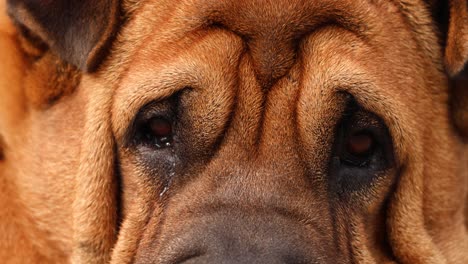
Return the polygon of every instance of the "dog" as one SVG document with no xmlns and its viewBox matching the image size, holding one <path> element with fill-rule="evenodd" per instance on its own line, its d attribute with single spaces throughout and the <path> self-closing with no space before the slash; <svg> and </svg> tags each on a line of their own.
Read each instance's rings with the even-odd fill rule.
<svg viewBox="0 0 468 264">
<path fill-rule="evenodd" d="M 3 263 L 455 263 L 468 263 L 468 83 L 464 69 L 468 56 L 468 2 L 464 0 L 237 0 L 151 0 L 51 1 L 9 0 L 2 4 L 1 28 L 0 113 L 0 255 Z"/>
</svg>

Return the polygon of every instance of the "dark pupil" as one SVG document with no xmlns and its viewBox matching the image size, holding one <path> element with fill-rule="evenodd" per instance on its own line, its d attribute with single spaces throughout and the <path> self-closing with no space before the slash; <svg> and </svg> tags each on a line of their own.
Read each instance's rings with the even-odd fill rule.
<svg viewBox="0 0 468 264">
<path fill-rule="evenodd" d="M 150 137 L 153 138 L 154 142 L 157 147 L 167 147 L 171 146 L 172 140 L 172 124 L 167 120 L 163 118 L 152 118 L 149 122 L 149 127 Z"/>
<path fill-rule="evenodd" d="M 156 137 L 167 137 L 171 135 L 172 133 L 172 125 L 166 120 L 162 118 L 154 118 L 150 120 L 150 125 L 151 133 Z"/>
<path fill-rule="evenodd" d="M 372 136 L 367 133 L 363 132 L 362 132 L 351 135 L 348 139 L 347 145 L 347 149 L 348 153 L 357 156 L 364 156 L 369 155 L 372 150 L 372 149 L 374 142 Z"/>
</svg>

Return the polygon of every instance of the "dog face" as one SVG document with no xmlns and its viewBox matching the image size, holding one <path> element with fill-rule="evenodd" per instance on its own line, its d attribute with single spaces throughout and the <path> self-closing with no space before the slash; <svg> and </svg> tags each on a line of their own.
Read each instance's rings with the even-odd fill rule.
<svg viewBox="0 0 468 264">
<path fill-rule="evenodd" d="M 29 252 L 50 260 L 70 259 L 77 262 L 151 263 L 380 263 L 396 261 L 404 263 L 463 263 L 468 261 L 466 223 L 467 165 L 466 148 L 463 142 L 466 90 L 462 79 L 449 89 L 450 78 L 462 71 L 467 55 L 467 7 L 464 1 L 445 2 L 389 1 L 158 1 L 83 1 L 78 3 L 9 1 L 9 11 L 21 35 L 7 48 L 15 50 L 6 61 L 2 82 L 14 87 L 0 90 L 5 101 L 1 113 L 4 157 L 2 174 L 8 176 L 8 196 L 25 205 L 18 217 L 27 228 L 27 237 L 36 238 Z M 445 11 L 451 14 L 446 35 L 443 27 Z M 453 127 L 453 112 L 460 134 Z"/>
</svg>

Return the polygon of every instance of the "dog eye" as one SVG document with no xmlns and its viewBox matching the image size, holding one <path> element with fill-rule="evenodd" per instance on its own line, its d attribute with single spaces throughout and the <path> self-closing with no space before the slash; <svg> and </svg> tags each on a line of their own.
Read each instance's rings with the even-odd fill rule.
<svg viewBox="0 0 468 264">
<path fill-rule="evenodd" d="M 174 143 L 175 123 L 176 117 L 175 119 L 174 103 L 172 99 L 160 102 L 153 102 L 143 107 L 136 117 L 131 135 L 132 141 L 135 145 L 139 145 L 155 149 L 162 149 L 172 147 Z"/>
<path fill-rule="evenodd" d="M 147 121 L 143 128 L 144 132 L 144 138 L 152 143 L 157 148 L 171 147 L 173 139 L 172 132 L 173 128 L 172 127 L 172 122 L 162 117 L 153 117 Z"/>
<path fill-rule="evenodd" d="M 381 172 L 383 172 L 391 167 L 393 162 L 393 154 L 392 141 L 388 129 L 383 121 L 376 115 L 363 109 L 352 99 L 342 119 L 337 126 L 335 136 L 332 154 L 330 171 L 331 183 L 337 190 L 340 193 L 351 190 L 355 190 L 371 183 L 377 176 L 386 174 Z"/>
<path fill-rule="evenodd" d="M 342 156 L 343 161 L 355 166 L 365 166 L 369 161 L 373 153 L 374 148 L 376 143 L 373 135 L 371 132 L 364 130 L 358 131 L 353 133 L 347 137 Z"/>
</svg>

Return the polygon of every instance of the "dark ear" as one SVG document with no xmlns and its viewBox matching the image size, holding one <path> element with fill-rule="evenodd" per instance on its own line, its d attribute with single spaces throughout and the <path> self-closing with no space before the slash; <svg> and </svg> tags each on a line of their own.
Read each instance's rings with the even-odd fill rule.
<svg viewBox="0 0 468 264">
<path fill-rule="evenodd" d="M 450 14 L 445 55 L 445 62 L 448 73 L 453 76 L 462 71 L 468 59 L 468 0 L 451 0 L 449 3 L 449 10 Z"/>
<path fill-rule="evenodd" d="M 452 117 L 455 125 L 458 130 L 462 136 L 466 139 L 468 139 L 468 70 L 467 68 L 455 77 L 452 84 L 451 93 L 451 107 Z"/>
<path fill-rule="evenodd" d="M 445 52 L 445 63 L 447 72 L 453 79 L 453 84 L 451 92 L 451 100 L 452 116 L 455 125 L 462 136 L 468 139 L 468 71 L 466 67 L 468 59 L 468 0 L 449 0 L 449 19 Z"/>
<path fill-rule="evenodd" d="M 117 28 L 118 12 L 118 0 L 7 0 L 9 14 L 17 25 L 33 36 L 40 39 L 44 43 L 63 60 L 76 66 L 85 71 L 93 71 L 105 54 L 106 47 L 110 42 Z"/>
<path fill-rule="evenodd" d="M 430 5 L 437 25 L 439 26 L 442 38 L 441 41 L 444 45 L 444 61 L 447 74 L 451 77 L 451 110 L 454 123 L 461 135 L 468 139 L 468 68 L 467 64 L 468 58 L 468 0 L 426 0 Z"/>
<path fill-rule="evenodd" d="M 446 70 L 449 75 L 453 77 L 460 73 L 464 68 L 468 59 L 468 0 L 426 0 L 431 5 L 435 20 L 439 27 L 442 34 L 445 49 L 444 53 Z"/>
</svg>

